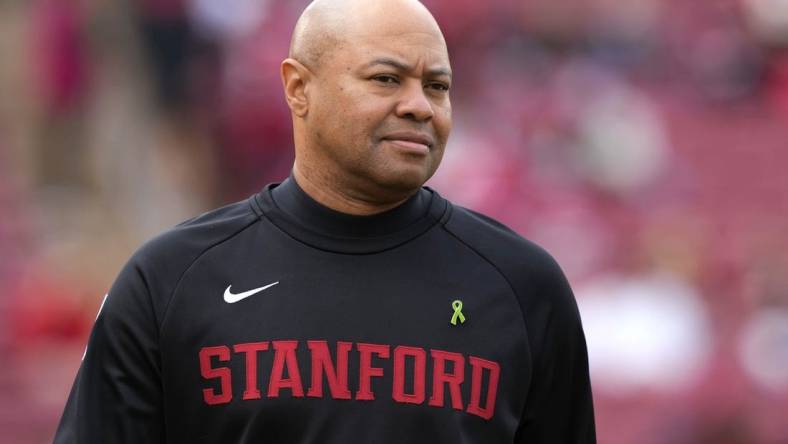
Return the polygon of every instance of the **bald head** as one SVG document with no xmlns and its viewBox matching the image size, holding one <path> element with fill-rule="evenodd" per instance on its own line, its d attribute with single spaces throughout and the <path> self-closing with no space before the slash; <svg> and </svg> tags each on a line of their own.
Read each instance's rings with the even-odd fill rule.
<svg viewBox="0 0 788 444">
<path fill-rule="evenodd" d="M 321 203 L 336 210 L 356 214 L 371 214 L 398 205 L 419 189 L 439 165 L 451 127 L 451 105 L 449 97 L 452 76 L 446 43 L 434 18 L 421 3 L 415 0 L 314 0 L 303 13 L 294 30 L 289 57 L 281 63 L 281 73 L 286 99 L 291 110 L 296 157 L 293 172 L 295 178 L 305 191 Z"/>
<path fill-rule="evenodd" d="M 442 33 L 431 13 L 418 0 L 314 0 L 304 11 L 297 22 L 293 32 L 288 56 L 296 60 L 313 70 L 317 70 L 325 59 L 334 51 L 348 44 L 353 44 L 354 39 L 376 32 L 418 30 L 417 32 L 432 32 L 443 41 Z"/>
</svg>

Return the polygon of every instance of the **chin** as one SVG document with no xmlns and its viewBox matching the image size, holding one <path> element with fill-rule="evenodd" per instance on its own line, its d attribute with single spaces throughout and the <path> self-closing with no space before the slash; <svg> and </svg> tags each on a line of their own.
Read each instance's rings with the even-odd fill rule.
<svg viewBox="0 0 788 444">
<path fill-rule="evenodd" d="M 399 168 L 382 175 L 377 182 L 383 188 L 388 189 L 398 194 L 411 194 L 417 190 L 433 175 L 422 167 L 411 166 L 408 168 Z"/>
<path fill-rule="evenodd" d="M 396 200 L 414 193 L 432 176 L 440 162 L 440 156 L 412 156 L 393 155 L 389 156 L 380 156 L 365 163 L 366 168 L 359 169 L 360 176 L 367 178 L 381 196 L 385 194 L 387 199 Z"/>
</svg>

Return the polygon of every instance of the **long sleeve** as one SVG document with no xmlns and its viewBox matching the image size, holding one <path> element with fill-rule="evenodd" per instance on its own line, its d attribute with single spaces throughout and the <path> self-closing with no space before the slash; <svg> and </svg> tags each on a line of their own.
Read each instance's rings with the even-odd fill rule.
<svg viewBox="0 0 788 444">
<path fill-rule="evenodd" d="M 157 322 L 143 273 L 133 258 L 117 278 L 101 308 L 92 331 L 86 351 L 54 439 L 54 444 L 131 443 L 143 443 L 152 444 L 164 442 L 162 391 Z"/>
<path fill-rule="evenodd" d="M 523 382 L 525 400 L 513 442 L 519 444 L 596 444 L 593 404 L 588 365 L 587 347 L 575 298 L 566 277 L 555 259 L 541 247 L 521 237 L 500 223 L 483 215 L 459 208 L 445 227 L 488 261 L 505 279 L 517 299 L 525 327 L 526 345 L 521 352 L 527 364 L 518 379 Z"/>
<path fill-rule="evenodd" d="M 533 373 L 524 414 L 515 440 L 516 444 L 590 444 L 596 442 L 592 396 L 589 375 L 586 343 L 576 302 L 568 282 L 559 267 L 552 258 L 542 262 L 545 266 L 531 276 L 534 291 L 546 297 L 525 299 L 523 309 L 529 334 L 533 363 Z"/>
</svg>

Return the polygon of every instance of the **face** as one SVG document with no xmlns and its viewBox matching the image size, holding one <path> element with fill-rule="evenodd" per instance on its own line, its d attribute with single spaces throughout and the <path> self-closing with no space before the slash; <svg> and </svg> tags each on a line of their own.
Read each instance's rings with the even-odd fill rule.
<svg viewBox="0 0 788 444">
<path fill-rule="evenodd" d="M 415 190 L 431 177 L 440 163 L 451 128 L 451 106 L 449 96 L 451 81 L 450 67 L 445 43 L 438 33 L 419 30 L 386 29 L 383 25 L 372 31 L 354 35 L 331 53 L 316 71 L 309 109 L 305 121 L 311 144 L 324 155 L 323 168 L 334 169 L 339 180 L 345 180 L 356 186 L 401 193 Z"/>
</svg>

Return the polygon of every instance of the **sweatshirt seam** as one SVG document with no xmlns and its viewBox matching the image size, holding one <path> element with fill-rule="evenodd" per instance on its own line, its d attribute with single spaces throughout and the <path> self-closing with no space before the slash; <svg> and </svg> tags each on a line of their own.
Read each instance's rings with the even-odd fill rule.
<svg viewBox="0 0 788 444">
<path fill-rule="evenodd" d="M 159 327 L 159 347 L 161 350 L 161 342 L 164 335 L 164 331 L 168 317 L 170 312 L 170 308 L 183 281 L 186 275 L 198 260 L 215 247 L 230 240 L 258 222 L 259 218 L 255 215 L 254 219 L 241 227 L 236 231 L 221 239 L 207 246 L 194 257 L 184 269 L 177 280 L 174 288 L 168 298 L 163 314 L 161 323 Z M 250 214 L 245 214 L 241 217 L 248 217 Z M 253 210 L 252 212 L 253 216 L 255 213 Z"/>
<path fill-rule="evenodd" d="M 530 374 L 528 386 L 526 388 L 520 414 L 520 421 L 522 421 L 522 416 L 525 412 L 533 381 L 533 376 L 535 367 L 534 358 L 532 354 L 532 341 L 530 337 L 522 303 L 520 301 L 519 295 L 511 281 L 496 263 L 471 245 L 460 236 L 447 226 L 451 218 L 449 218 L 442 224 L 442 228 L 452 237 L 490 265 L 506 282 L 519 309 L 519 314 L 523 327 L 524 335 L 527 347 L 528 358 L 528 364 L 530 368 Z M 527 278 L 529 282 L 532 281 L 529 274 Z M 521 424 L 517 424 L 519 429 Z"/>
<path fill-rule="evenodd" d="M 527 326 L 525 321 L 522 304 L 520 302 L 518 294 L 510 280 L 502 270 L 490 259 L 468 243 L 446 226 L 448 222 L 443 225 L 444 230 L 459 242 L 485 261 L 493 267 L 496 271 L 506 282 L 520 310 L 520 316 L 525 333 L 529 348 L 529 354 L 530 352 L 530 339 L 528 336 Z"/>
</svg>

